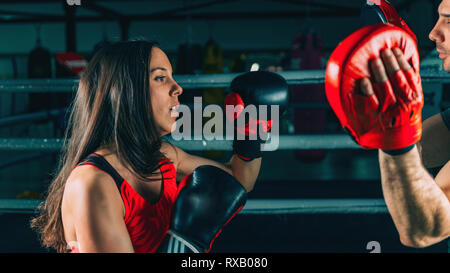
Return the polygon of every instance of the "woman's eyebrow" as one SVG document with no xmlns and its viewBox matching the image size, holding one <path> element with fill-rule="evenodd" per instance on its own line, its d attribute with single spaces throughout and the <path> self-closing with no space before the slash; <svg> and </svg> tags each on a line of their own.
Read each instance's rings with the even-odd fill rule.
<svg viewBox="0 0 450 273">
<path fill-rule="evenodd" d="M 167 71 L 167 69 L 163 67 L 156 67 L 152 69 L 151 68 L 150 73 L 152 73 L 157 70 L 160 70 Z"/>
</svg>

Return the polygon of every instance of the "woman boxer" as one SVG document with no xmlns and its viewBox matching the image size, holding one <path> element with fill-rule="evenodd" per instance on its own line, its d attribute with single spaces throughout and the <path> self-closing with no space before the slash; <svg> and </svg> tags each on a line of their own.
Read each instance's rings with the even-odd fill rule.
<svg viewBox="0 0 450 273">
<path fill-rule="evenodd" d="M 169 226 L 171 209 L 178 192 L 176 177 L 184 177 L 201 165 L 213 165 L 233 175 L 248 192 L 253 188 L 260 168 L 261 156 L 255 156 L 249 161 L 244 161 L 235 154 L 227 165 L 189 154 L 174 146 L 161 141 L 162 136 L 170 133 L 175 120 L 178 98 L 184 90 L 173 80 L 171 63 L 165 53 L 154 42 L 138 41 L 129 41 L 114 44 L 101 49 L 92 59 L 81 79 L 73 106 L 66 135 L 66 143 L 58 172 L 51 184 L 46 199 L 39 207 L 39 215 L 32 221 L 32 225 L 39 233 L 44 246 L 62 252 L 155 252 Z"/>
</svg>

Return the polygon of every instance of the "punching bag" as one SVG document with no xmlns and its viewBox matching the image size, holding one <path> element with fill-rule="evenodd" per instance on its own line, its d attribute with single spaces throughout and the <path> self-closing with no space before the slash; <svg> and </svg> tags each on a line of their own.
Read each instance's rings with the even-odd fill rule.
<svg viewBox="0 0 450 273">
<path fill-rule="evenodd" d="M 177 60 L 176 67 L 176 74 L 180 75 L 189 74 L 197 74 L 201 72 L 202 66 L 202 49 L 201 45 L 197 44 L 181 44 L 178 48 Z M 182 97 L 180 95 L 180 102 L 185 104 L 193 102 L 194 96 L 201 96 L 203 89 L 189 89 L 189 92 L 184 92 Z"/>
<path fill-rule="evenodd" d="M 193 74 L 197 74 L 201 72 L 202 64 L 202 47 L 197 44 L 192 44 L 187 43 L 181 44 L 178 48 L 177 61 L 174 70 L 179 75 Z M 194 97 L 201 97 L 203 89 L 199 88 L 192 88 L 188 89 L 184 89 L 183 95 L 179 97 L 179 103 L 187 105 L 194 103 Z M 197 128 L 201 130 L 200 132 L 196 132 L 193 124 L 191 124 L 191 137 L 197 134 L 201 134 L 204 128 Z"/>
<path fill-rule="evenodd" d="M 71 52 L 61 52 L 55 54 L 56 78 L 80 78 L 85 69 L 87 65 L 87 61 L 81 56 L 75 53 Z M 52 96 L 52 108 L 62 109 L 69 106 L 72 100 L 75 93 L 57 93 Z M 64 132 L 66 125 L 66 116 L 62 115 L 59 119 L 59 128 L 55 130 L 55 134 Z"/>
<path fill-rule="evenodd" d="M 313 70 L 322 69 L 322 60 L 323 54 L 321 37 L 315 33 L 308 32 L 306 33 L 298 33 L 294 40 L 291 53 L 292 59 L 293 69 L 302 70 Z M 293 119 L 295 130 L 295 134 L 321 134 L 325 132 L 326 128 L 327 109 L 303 109 L 295 108 L 293 115 Z M 317 104 L 326 103 L 326 97 L 323 84 L 310 84 L 306 85 L 296 85 L 292 86 L 292 101 L 294 104 L 299 103 L 305 105 L 309 103 Z M 326 155 L 326 150 L 294 150 L 295 156 L 298 160 L 313 161 L 321 161 Z"/>
<path fill-rule="evenodd" d="M 32 79 L 45 78 L 52 78 L 51 59 L 51 53 L 46 49 L 38 45 L 29 53 L 28 58 L 28 65 L 27 69 L 28 78 Z M 29 94 L 29 111 L 34 112 L 51 109 L 50 103 L 52 94 L 48 92 L 33 92 Z"/>
<path fill-rule="evenodd" d="M 204 47 L 203 52 L 203 58 L 202 69 L 204 74 L 218 74 L 223 73 L 223 53 L 221 48 L 214 40 L 210 39 Z M 225 96 L 224 95 L 224 88 L 203 88 L 203 104 L 206 105 L 210 104 L 214 104 L 222 106 L 224 103 Z M 223 151 L 203 151 L 203 155 L 208 158 L 219 160 L 223 155 Z M 203 118 L 203 124 L 206 124 L 206 122 L 214 117 L 209 118 Z"/>
</svg>

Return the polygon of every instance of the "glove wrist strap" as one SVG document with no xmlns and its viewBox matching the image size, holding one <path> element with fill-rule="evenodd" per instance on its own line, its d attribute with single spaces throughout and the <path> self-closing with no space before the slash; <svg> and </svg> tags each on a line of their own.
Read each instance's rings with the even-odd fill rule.
<svg viewBox="0 0 450 273">
<path fill-rule="evenodd" d="M 415 144 L 408 146 L 404 148 L 393 150 L 381 150 L 385 153 L 392 156 L 396 156 L 404 154 L 408 152 L 414 148 Z"/>
<path fill-rule="evenodd" d="M 262 157 L 261 145 L 261 141 L 259 140 L 236 140 L 236 138 L 233 142 L 233 151 L 238 157 L 244 161 L 249 162 L 253 160 L 254 159 Z"/>
</svg>

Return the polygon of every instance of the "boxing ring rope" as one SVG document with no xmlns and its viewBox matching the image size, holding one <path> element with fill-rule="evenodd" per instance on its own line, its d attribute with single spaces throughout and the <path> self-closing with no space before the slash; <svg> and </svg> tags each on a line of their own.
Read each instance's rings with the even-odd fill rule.
<svg viewBox="0 0 450 273">
<path fill-rule="evenodd" d="M 269 214 L 273 215 L 288 214 L 383 214 L 388 213 L 384 200 L 380 199 L 249 199 L 244 207 L 239 213 L 245 215 L 265 215 Z M 34 213 L 41 200 L 34 200 L 0 199 L 0 213 Z"/>
<path fill-rule="evenodd" d="M 250 199 L 240 213 L 245 215 L 278 214 L 317 214 L 321 213 L 336 214 L 368 214 L 387 213 L 387 209 L 383 200 L 379 199 Z M 278 150 L 284 150 L 301 149 L 305 150 L 312 149 L 362 149 L 347 135 L 342 134 L 340 135 L 281 135 L 279 138 L 279 145 Z M 63 141 L 62 139 L 0 139 L 0 150 L 36 150 L 53 151 L 61 149 Z M 176 141 L 167 137 L 164 139 L 183 149 L 189 151 L 212 150 L 221 150 L 232 151 L 232 141 L 206 141 L 202 140 Z M 33 213 L 41 200 L 30 200 L 0 199 L 0 213 Z"/>
<path fill-rule="evenodd" d="M 15 125 L 28 122 L 35 121 L 49 120 L 49 119 L 57 117 L 62 114 L 66 112 L 66 108 L 62 108 L 64 109 L 57 109 L 45 111 L 39 111 L 39 112 L 23 114 L 11 116 L 0 118 L 0 127 Z"/>
<path fill-rule="evenodd" d="M 279 135 L 279 142 L 277 150 L 290 150 L 299 149 L 303 150 L 326 149 L 361 149 L 361 147 L 354 142 L 351 137 L 345 134 L 335 134 L 325 135 L 314 134 L 310 135 Z M 0 138 L 0 150 L 7 151 L 28 151 L 33 150 L 56 151 L 61 150 L 63 143 L 63 139 L 59 138 L 49 138 L 45 139 L 41 138 Z M 215 150 L 228 151 L 232 151 L 232 140 L 213 140 L 209 141 L 205 140 L 197 140 L 175 141 L 173 138 L 165 137 L 163 139 L 186 151 L 202 151 L 207 150 L 211 151 Z"/>
<path fill-rule="evenodd" d="M 41 158 L 44 156 L 49 155 L 49 153 L 47 152 L 33 152 L 35 153 L 29 152 L 24 155 L 14 156 L 11 158 L 7 158 L 9 159 L 0 162 L 0 169 L 1 169 L 14 165 L 26 162 L 32 160 L 36 159 Z"/>
<path fill-rule="evenodd" d="M 0 80 L 0 92 L 25 92 L 29 93 L 36 92 L 75 92 L 79 83 L 79 79 L 21 79 L 19 80 Z M 234 78 L 242 73 L 230 73 L 228 74 L 212 74 L 190 75 L 179 75 L 173 76 L 177 83 L 185 89 L 217 87 L 216 88 L 230 87 L 228 86 Z M 293 71 L 275 72 L 284 77 L 289 85 L 310 84 L 323 84 L 325 81 L 325 70 L 306 70 L 304 71 Z M 432 70 L 421 70 L 422 82 L 450 83 L 450 74 L 444 72 Z"/>
<path fill-rule="evenodd" d="M 367 214 L 388 213 L 386 206 L 382 199 L 250 199 L 239 214 L 301 214 L 332 213 L 351 214 L 362 213 Z M 317 149 L 362 149 L 348 135 L 340 134 L 332 135 L 279 135 L 279 146 L 276 150 L 289 150 L 300 149 L 304 150 Z M 0 92 L 22 92 L 26 93 L 37 92 L 75 92 L 79 83 L 79 79 L 23 79 L 21 80 L 0 80 Z M 0 138 L 0 150 L 7 151 L 58 151 L 62 149 L 63 139 L 57 138 L 50 139 L 24 138 Z M 185 89 L 212 87 L 228 87 L 230 83 L 239 73 L 232 74 L 182 75 L 174 76 L 177 82 Z M 208 141 L 202 140 L 176 141 L 167 137 L 166 140 L 187 151 L 219 150 L 232 151 L 232 141 Z M 289 85 L 304 84 L 323 84 L 325 80 L 325 70 L 311 70 L 309 71 L 286 71 L 277 73 L 285 78 Z M 34 213 L 37 206 L 42 200 L 18 199 L 0 199 L 0 213 Z M 450 82 L 450 75 L 446 73 L 439 73 L 435 71 L 422 71 L 422 82 L 436 82 L 445 83 Z M 38 120 L 45 117 L 44 113 L 33 113 L 28 116 L 22 115 L 0 120 L 0 124 L 14 124 L 19 121 Z"/>
</svg>

